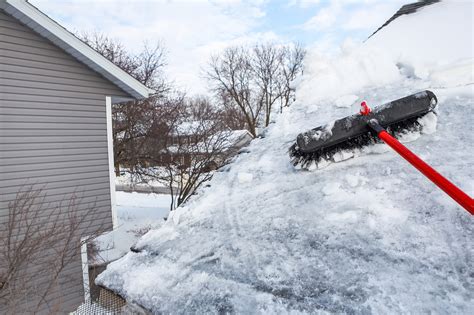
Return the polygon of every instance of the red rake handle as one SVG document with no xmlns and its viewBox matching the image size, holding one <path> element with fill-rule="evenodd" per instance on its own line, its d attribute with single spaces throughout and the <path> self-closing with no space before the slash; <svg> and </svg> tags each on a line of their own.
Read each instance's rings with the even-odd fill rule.
<svg viewBox="0 0 474 315">
<path fill-rule="evenodd" d="M 382 127 L 376 121 L 370 120 L 369 125 L 373 130 L 377 132 L 378 137 L 382 140 L 400 155 L 410 163 L 435 184 L 464 208 L 472 215 L 474 215 L 474 200 L 451 182 L 426 163 L 397 140 L 393 137 Z"/>
</svg>

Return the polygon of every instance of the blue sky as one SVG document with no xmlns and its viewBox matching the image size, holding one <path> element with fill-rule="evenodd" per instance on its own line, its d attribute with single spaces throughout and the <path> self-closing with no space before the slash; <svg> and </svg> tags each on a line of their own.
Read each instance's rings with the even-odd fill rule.
<svg viewBox="0 0 474 315">
<path fill-rule="evenodd" d="M 257 31 L 271 30 L 280 36 L 289 40 L 298 41 L 310 46 L 314 44 L 325 42 L 328 50 L 336 49 L 345 39 L 350 38 L 355 41 L 362 41 L 390 17 L 404 4 L 411 0 L 375 0 L 331 1 L 327 0 L 313 1 L 268 1 L 263 8 L 265 15 L 262 19 L 262 23 L 256 27 Z"/>
<path fill-rule="evenodd" d="M 202 71 L 212 54 L 216 54 L 227 46 L 269 41 L 279 43 L 300 42 L 310 49 L 315 49 L 328 53 L 337 52 L 339 46 L 345 41 L 361 42 L 396 12 L 403 4 L 413 2 L 409 0 L 297 0 L 282 1 L 256 0 L 214 0 L 210 1 L 198 0 L 177 1 L 165 0 L 29 0 L 34 5 L 71 31 L 79 32 L 99 31 L 121 41 L 131 50 L 136 50 L 146 41 L 150 43 L 160 41 L 167 48 L 167 75 L 180 88 L 192 93 L 206 93 L 206 85 L 202 78 Z"/>
</svg>

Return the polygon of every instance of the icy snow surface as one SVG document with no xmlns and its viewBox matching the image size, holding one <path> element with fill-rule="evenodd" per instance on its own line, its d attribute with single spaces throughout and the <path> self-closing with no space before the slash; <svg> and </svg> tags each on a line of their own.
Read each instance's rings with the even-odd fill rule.
<svg viewBox="0 0 474 315">
<path fill-rule="evenodd" d="M 305 74 L 298 89 L 297 101 L 267 130 L 265 139 L 254 139 L 248 153 L 239 155 L 226 171 L 217 173 L 208 186 L 186 206 L 173 212 L 166 224 L 141 238 L 133 251 L 109 266 L 97 281 L 132 301 L 156 313 L 313 313 L 318 312 L 391 314 L 408 313 L 474 314 L 474 297 L 473 248 L 474 226 L 472 217 L 401 158 L 380 143 L 354 157 L 314 171 L 295 170 L 289 162 L 287 151 L 299 133 L 358 111 L 356 102 L 349 108 L 336 106 L 337 100 L 346 95 L 357 95 L 373 106 L 430 88 L 438 97 L 437 117 L 427 116 L 425 124 L 430 127 L 437 118 L 436 128 L 407 141 L 407 145 L 472 196 L 474 192 L 473 122 L 474 112 L 474 84 L 469 78 L 443 76 L 443 85 L 428 78 L 405 77 L 396 66 L 398 61 L 382 50 L 370 49 L 366 45 L 346 50 L 334 59 L 310 53 Z M 460 32 L 449 36 L 472 41 Z M 427 13 L 436 12 L 434 4 Z M 413 33 L 418 25 L 411 25 Z M 459 69 L 464 74 L 470 69 Z"/>
<path fill-rule="evenodd" d="M 160 229 L 146 234 L 136 246 L 140 253 L 130 253 L 116 263 L 112 263 L 99 280 L 126 297 L 156 312 L 200 312 L 231 310 L 241 313 L 299 310 L 309 312 L 318 309 L 337 312 L 392 313 L 437 311 L 441 313 L 472 313 L 473 283 L 472 267 L 473 218 L 392 152 L 363 155 L 315 172 L 296 171 L 289 165 L 286 151 L 297 130 L 297 120 L 306 118 L 305 111 L 293 110 L 291 119 L 282 119 L 274 126 L 266 139 L 256 140 L 251 146 L 249 154 L 238 158 L 228 172 L 217 173 L 208 188 L 185 208 L 177 210 L 172 219 Z M 449 96 L 449 91 L 435 91 L 440 98 L 438 130 L 433 134 L 423 136 L 408 145 L 472 195 L 474 161 L 472 153 L 465 148 L 473 143 L 472 125 L 464 125 L 474 115 L 473 96 L 460 98 Z M 416 82 L 407 82 L 393 89 L 377 89 L 369 92 L 397 97 L 409 92 Z M 253 174 L 252 181 L 242 180 L 242 174 Z M 318 119 L 325 120 L 320 112 Z"/>
<path fill-rule="evenodd" d="M 132 245 L 136 243 L 137 239 L 146 232 L 153 228 L 157 228 L 163 224 L 163 218 L 168 217 L 171 199 L 170 195 L 162 194 L 148 193 L 124 192 L 118 191 L 116 194 L 116 206 L 118 223 L 118 227 L 112 231 L 100 236 L 95 240 L 95 244 L 98 248 L 98 253 L 90 263 L 95 264 L 100 264 L 118 259 L 127 253 Z"/>
</svg>

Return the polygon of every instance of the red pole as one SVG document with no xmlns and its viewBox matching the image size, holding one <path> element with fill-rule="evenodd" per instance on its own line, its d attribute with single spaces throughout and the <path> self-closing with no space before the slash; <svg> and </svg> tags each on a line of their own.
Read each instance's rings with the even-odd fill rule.
<svg viewBox="0 0 474 315">
<path fill-rule="evenodd" d="M 382 130 L 378 130 L 378 137 L 398 153 L 440 188 L 444 191 L 464 208 L 472 215 L 474 215 L 474 199 L 473 199 L 444 177 L 421 159 L 388 133 L 382 128 Z"/>
</svg>

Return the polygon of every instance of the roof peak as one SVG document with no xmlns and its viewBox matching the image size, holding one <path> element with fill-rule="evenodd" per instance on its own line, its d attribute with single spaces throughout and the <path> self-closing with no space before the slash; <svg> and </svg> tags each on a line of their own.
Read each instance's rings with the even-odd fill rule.
<svg viewBox="0 0 474 315">
<path fill-rule="evenodd" d="M 112 62 L 96 51 L 47 15 L 26 0 L 0 0 L 0 8 L 13 17 L 72 56 L 116 85 L 135 99 L 145 98 L 154 92 Z"/>
</svg>

